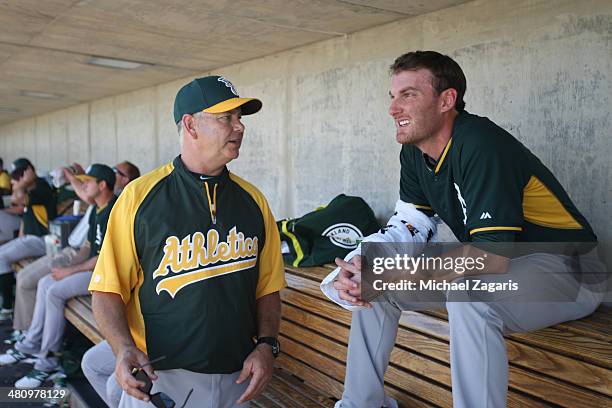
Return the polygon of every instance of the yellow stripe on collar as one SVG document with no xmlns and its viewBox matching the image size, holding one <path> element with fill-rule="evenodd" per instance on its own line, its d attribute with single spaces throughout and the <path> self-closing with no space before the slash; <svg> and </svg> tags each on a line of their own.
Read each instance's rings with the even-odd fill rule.
<svg viewBox="0 0 612 408">
<path fill-rule="evenodd" d="M 438 173 L 439 169 L 440 171 L 441 166 L 444 161 L 447 154 L 450 148 L 452 141 L 452 137 L 448 142 L 441 156 L 435 169 L 434 173 Z"/>
</svg>

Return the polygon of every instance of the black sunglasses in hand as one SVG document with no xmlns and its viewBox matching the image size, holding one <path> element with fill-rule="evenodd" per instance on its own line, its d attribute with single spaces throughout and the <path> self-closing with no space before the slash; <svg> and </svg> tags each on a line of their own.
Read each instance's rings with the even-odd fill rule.
<svg viewBox="0 0 612 408">
<path fill-rule="evenodd" d="M 163 356 L 139 367 L 132 370 L 132 374 L 136 379 L 145 383 L 145 387 L 140 387 L 138 388 L 150 397 L 150 402 L 157 408 L 176 408 L 176 402 L 166 394 L 162 392 L 158 392 L 154 394 L 150 394 L 152 387 L 152 381 L 142 368 L 153 363 L 161 360 L 165 358 L 165 356 Z M 194 389 L 191 389 L 187 395 L 183 403 L 179 408 L 184 408 L 186 405 Z"/>
</svg>

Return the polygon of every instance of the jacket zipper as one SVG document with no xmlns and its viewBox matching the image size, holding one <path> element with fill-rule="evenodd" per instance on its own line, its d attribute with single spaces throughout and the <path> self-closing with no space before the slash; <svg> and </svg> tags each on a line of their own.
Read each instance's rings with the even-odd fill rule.
<svg viewBox="0 0 612 408">
<path fill-rule="evenodd" d="M 213 190 L 212 201 L 211 198 L 209 185 L 207 181 L 204 182 L 205 185 L 208 202 L 211 219 L 213 224 L 216 225 L 216 218 L 217 208 L 216 203 L 217 189 L 218 185 L 216 182 L 213 187 Z"/>
</svg>

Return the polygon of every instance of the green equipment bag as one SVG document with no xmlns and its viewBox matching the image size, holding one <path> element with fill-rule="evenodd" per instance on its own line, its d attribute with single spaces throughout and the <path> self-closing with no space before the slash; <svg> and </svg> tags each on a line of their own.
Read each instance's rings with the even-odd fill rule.
<svg viewBox="0 0 612 408">
<path fill-rule="evenodd" d="M 283 243 L 283 257 L 285 262 L 294 266 L 315 266 L 333 262 L 336 257 L 342 258 L 357 247 L 362 238 L 379 230 L 380 226 L 371 208 L 362 198 L 340 194 L 327 205 L 319 208 L 298 218 L 278 221 L 277 224 Z"/>
</svg>

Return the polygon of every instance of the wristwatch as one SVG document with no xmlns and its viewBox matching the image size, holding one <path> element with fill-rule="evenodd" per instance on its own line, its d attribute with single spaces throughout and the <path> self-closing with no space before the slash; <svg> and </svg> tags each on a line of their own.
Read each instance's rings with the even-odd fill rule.
<svg viewBox="0 0 612 408">
<path fill-rule="evenodd" d="M 258 337 L 256 345 L 263 344 L 267 344 L 271 346 L 273 355 L 275 358 L 279 355 L 280 351 L 280 344 L 277 338 L 275 337 Z"/>
</svg>

